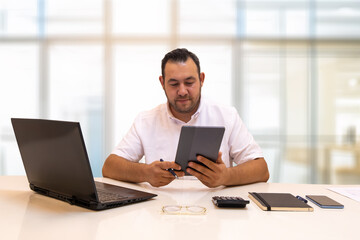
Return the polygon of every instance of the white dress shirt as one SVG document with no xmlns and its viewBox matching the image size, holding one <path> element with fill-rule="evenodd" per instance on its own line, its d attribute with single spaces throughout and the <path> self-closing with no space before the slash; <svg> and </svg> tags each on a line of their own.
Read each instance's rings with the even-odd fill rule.
<svg viewBox="0 0 360 240">
<path fill-rule="evenodd" d="M 196 126 L 224 126 L 225 130 L 220 149 L 222 153 L 222 159 L 227 167 L 233 166 L 233 162 L 240 164 L 258 158 L 263 157 L 263 153 L 258 145 L 243 123 L 234 107 L 220 106 L 210 102 L 202 98 L 198 110 L 192 116 L 190 121 L 186 123 L 174 117 L 171 112 L 167 103 L 162 104 L 151 110 L 142 112 L 137 116 L 131 128 L 112 153 L 131 161 L 138 162 L 145 156 L 145 162 L 149 164 L 155 161 L 162 159 L 166 161 L 175 161 L 175 159 L 180 132 L 183 125 Z"/>
</svg>

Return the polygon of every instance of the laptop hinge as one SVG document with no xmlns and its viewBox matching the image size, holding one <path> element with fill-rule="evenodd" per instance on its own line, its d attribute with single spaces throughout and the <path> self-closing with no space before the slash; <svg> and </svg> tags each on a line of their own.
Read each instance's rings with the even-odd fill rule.
<svg viewBox="0 0 360 240">
<path fill-rule="evenodd" d="M 64 201 L 72 205 L 78 205 L 83 206 L 89 208 L 90 206 L 94 206 L 98 205 L 98 202 L 94 201 L 88 201 L 80 199 L 75 196 L 66 196 L 66 195 L 54 192 L 41 188 L 38 187 L 33 184 L 30 184 L 30 188 L 34 191 L 40 194 L 47 196 Z"/>
<path fill-rule="evenodd" d="M 49 191 L 45 189 L 38 187 L 33 184 L 30 184 L 30 188 L 34 191 L 47 196 L 49 195 Z"/>
<path fill-rule="evenodd" d="M 73 197 L 70 197 L 63 194 L 52 192 L 48 190 L 35 186 L 34 184 L 30 184 L 30 188 L 34 191 L 40 194 L 54 198 L 64 201 L 72 205 L 74 204 L 74 202 Z"/>
</svg>

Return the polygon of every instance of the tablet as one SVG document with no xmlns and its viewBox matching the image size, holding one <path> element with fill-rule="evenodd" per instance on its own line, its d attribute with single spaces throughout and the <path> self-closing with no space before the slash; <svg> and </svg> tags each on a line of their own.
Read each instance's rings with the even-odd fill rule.
<svg viewBox="0 0 360 240">
<path fill-rule="evenodd" d="M 214 162 L 216 162 L 224 133 L 225 129 L 224 127 L 214 127 L 192 126 L 182 126 L 177 151 L 175 159 L 175 162 L 181 166 L 181 170 L 185 172 L 185 175 L 192 175 L 185 171 L 189 161 L 193 161 L 202 164 L 195 159 L 199 155 L 203 156 Z"/>
</svg>

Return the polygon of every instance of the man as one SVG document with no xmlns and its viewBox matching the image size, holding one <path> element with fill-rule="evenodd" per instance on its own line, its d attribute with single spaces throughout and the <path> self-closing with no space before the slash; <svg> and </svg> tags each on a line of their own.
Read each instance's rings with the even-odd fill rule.
<svg viewBox="0 0 360 240">
<path fill-rule="evenodd" d="M 103 176 L 123 181 L 136 182 L 148 182 L 153 186 L 160 187 L 168 184 L 176 178 L 166 169 L 173 168 L 179 177 L 184 177 L 184 172 L 180 171 L 181 167 L 174 162 L 180 132 L 182 125 L 205 126 L 225 126 L 225 132 L 216 163 L 201 156 L 197 156 L 197 160 L 206 165 L 208 168 L 193 162 L 189 164 L 188 172 L 209 187 L 240 185 L 258 182 L 266 182 L 269 177 L 268 169 L 260 148 L 247 130 L 236 111 L 234 107 L 224 107 L 208 102 L 201 97 L 201 89 L 204 83 L 205 75 L 200 69 L 200 64 L 197 56 L 186 49 L 176 49 L 166 54 L 162 62 L 162 75 L 159 79 L 167 98 L 167 103 L 160 105 L 149 111 L 143 112 L 138 115 L 129 131 L 105 162 L 103 168 Z M 145 155 L 145 164 L 138 162 Z M 233 161 L 237 164 L 234 168 Z"/>
</svg>

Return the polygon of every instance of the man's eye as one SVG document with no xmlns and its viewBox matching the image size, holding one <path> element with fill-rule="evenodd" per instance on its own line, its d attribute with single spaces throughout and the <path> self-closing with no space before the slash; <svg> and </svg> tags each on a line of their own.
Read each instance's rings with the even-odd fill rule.
<svg viewBox="0 0 360 240">
<path fill-rule="evenodd" d="M 174 84 L 170 84 L 170 86 L 175 87 L 179 85 L 178 83 L 172 83 Z"/>
<path fill-rule="evenodd" d="M 188 82 L 184 83 L 188 86 L 190 86 L 195 83 L 193 82 Z"/>
</svg>

